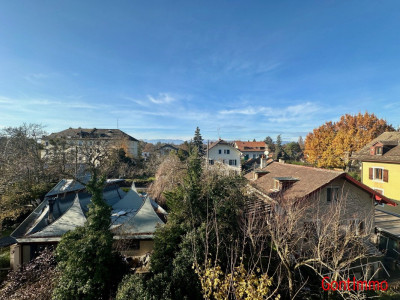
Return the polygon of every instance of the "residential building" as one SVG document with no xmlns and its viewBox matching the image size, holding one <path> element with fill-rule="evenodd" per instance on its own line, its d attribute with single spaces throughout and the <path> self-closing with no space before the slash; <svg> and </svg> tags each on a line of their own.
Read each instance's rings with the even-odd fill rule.
<svg viewBox="0 0 400 300">
<path fill-rule="evenodd" d="M 245 160 L 251 159 L 255 159 L 264 155 L 268 158 L 269 150 L 268 152 L 268 147 L 264 141 L 259 142 L 255 141 L 251 142 L 235 141 L 234 144 L 235 148 L 237 148 L 241 153 L 241 157 Z"/>
<path fill-rule="evenodd" d="M 159 147 L 156 151 L 162 156 L 169 155 L 170 152 L 174 152 L 177 153 L 179 149 L 175 146 L 170 144 L 164 144 L 163 146 Z"/>
<path fill-rule="evenodd" d="M 221 139 L 215 142 L 210 144 L 207 148 L 206 158 L 207 158 L 209 166 L 221 166 L 225 167 L 229 171 L 234 171 L 238 173 L 241 171 L 241 164 L 240 159 L 241 153 L 238 149 L 234 147 L 233 143 L 227 142 Z"/>
<path fill-rule="evenodd" d="M 67 180 L 63 179 L 51 190 L 47 193 L 43 202 L 5 239 L 0 240 L 0 246 L 10 245 L 10 259 L 12 268 L 16 269 L 23 263 L 29 262 L 43 249 L 48 246 L 55 245 L 60 241 L 63 234 L 85 224 L 91 201 L 91 195 L 86 191 L 85 186 L 73 180 Z M 139 257 L 148 256 L 153 248 L 153 238 L 156 227 L 164 224 L 163 217 L 166 213 L 159 205 L 147 196 L 142 196 L 138 194 L 134 186 L 126 193 L 118 186 L 123 182 L 123 179 L 107 180 L 103 193 L 103 198 L 112 208 L 111 225 L 110 229 L 113 233 L 116 243 L 126 242 L 121 252 L 124 256 Z"/>
<path fill-rule="evenodd" d="M 400 201 L 400 147 L 399 143 L 400 137 L 400 132 L 385 132 L 373 140 L 356 153 L 352 155 L 351 159 L 361 161 L 361 182 L 377 191 L 388 198 L 398 201 Z"/>
<path fill-rule="evenodd" d="M 95 128 L 91 129 L 75 128 L 70 128 L 65 130 L 51 134 L 42 138 L 43 149 L 41 155 L 42 157 L 51 156 L 55 148 L 55 144 L 62 144 L 65 152 L 70 152 L 76 150 L 77 156 L 76 158 L 77 162 L 84 162 L 86 156 L 79 150 L 97 151 L 101 152 L 111 148 L 123 149 L 128 157 L 138 157 L 138 140 L 118 129 L 99 129 Z"/>
<path fill-rule="evenodd" d="M 245 175 L 249 182 L 250 189 L 264 201 L 268 204 L 281 199 L 286 199 L 292 201 L 313 201 L 306 222 L 318 222 L 318 212 L 326 212 L 332 204 L 341 199 L 345 199 L 344 206 L 344 213 L 342 217 L 344 222 L 358 222 L 360 229 L 369 234 L 373 233 L 375 226 L 374 220 L 375 208 L 376 204 L 396 206 L 396 203 L 343 172 L 282 163 L 278 162 L 272 162 L 265 167 L 254 171 Z"/>
</svg>

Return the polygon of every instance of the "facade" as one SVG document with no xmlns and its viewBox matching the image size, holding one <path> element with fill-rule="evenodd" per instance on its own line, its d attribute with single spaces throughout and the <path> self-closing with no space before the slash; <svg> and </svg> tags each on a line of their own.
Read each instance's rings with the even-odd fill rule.
<svg viewBox="0 0 400 300">
<path fill-rule="evenodd" d="M 64 144 L 64 151 L 67 152 L 77 149 L 77 162 L 84 162 L 84 157 L 79 150 L 98 151 L 104 151 L 110 148 L 122 148 L 129 157 L 138 157 L 138 140 L 118 129 L 99 129 L 95 128 L 91 129 L 74 128 L 70 128 L 65 130 L 51 134 L 42 138 L 43 149 L 41 154 L 42 158 L 51 155 L 55 144 Z"/>
<path fill-rule="evenodd" d="M 55 245 L 60 241 L 63 234 L 79 226 L 83 226 L 85 222 L 91 200 L 91 195 L 87 193 L 84 186 L 76 181 L 63 179 L 46 195 L 44 201 L 32 212 L 6 240 L 10 248 L 10 265 L 15 269 L 22 264 L 31 261 L 44 247 Z M 166 212 L 147 196 L 143 197 L 138 194 L 134 186 L 126 193 L 118 186 L 123 180 L 119 180 L 108 180 L 103 193 L 104 200 L 112 207 L 111 226 L 110 230 L 114 233 L 115 242 L 124 245 L 118 248 L 121 253 L 127 256 L 139 257 L 148 256 L 153 247 L 153 237 L 156 227 L 165 224 L 162 219 Z"/>
<path fill-rule="evenodd" d="M 208 166 L 220 166 L 224 167 L 229 171 L 234 171 L 238 173 L 241 171 L 241 164 L 240 159 L 241 153 L 238 149 L 234 147 L 232 143 L 227 142 L 221 139 L 218 140 L 210 145 L 209 144 L 206 155 L 208 162 Z"/>
<path fill-rule="evenodd" d="M 266 202 L 275 201 L 279 199 L 285 199 L 293 201 L 311 201 L 315 203 L 310 206 L 310 210 L 306 222 L 318 222 L 318 212 L 327 212 L 332 203 L 341 199 L 345 199 L 343 208 L 345 212 L 342 217 L 344 222 L 353 223 L 358 224 L 359 228 L 368 234 L 372 234 L 375 227 L 374 217 L 375 213 L 375 205 L 380 204 L 384 204 L 395 206 L 396 203 L 365 185 L 357 181 L 344 172 L 340 172 L 329 170 L 282 163 L 276 162 L 272 162 L 264 168 L 252 172 L 246 175 L 252 191 Z"/>
<path fill-rule="evenodd" d="M 387 197 L 400 202 L 400 147 L 399 143 L 400 137 L 400 132 L 385 132 L 369 143 L 351 157 L 353 160 L 357 160 L 361 162 L 361 179 L 363 183 Z"/>
<path fill-rule="evenodd" d="M 268 147 L 265 142 L 261 141 L 262 142 L 249 142 L 235 141 L 234 144 L 235 148 L 237 148 L 241 153 L 241 157 L 245 159 L 243 160 L 256 159 L 264 155 L 268 158 L 269 150 L 268 152 Z"/>
</svg>

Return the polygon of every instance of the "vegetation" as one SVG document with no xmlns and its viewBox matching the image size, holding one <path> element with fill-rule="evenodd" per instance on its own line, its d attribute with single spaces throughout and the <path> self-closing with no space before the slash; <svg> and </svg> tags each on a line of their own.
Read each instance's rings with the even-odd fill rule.
<svg viewBox="0 0 400 300">
<path fill-rule="evenodd" d="M 56 262 L 52 252 L 50 249 L 45 249 L 41 254 L 32 261 L 23 265 L 21 269 L 16 270 L 9 273 L 6 280 L 0 288 L 0 300 L 18 300 L 22 299 L 31 300 L 38 300 L 51 299 L 51 294 L 56 281 L 58 277 L 58 274 L 55 267 Z"/>
<path fill-rule="evenodd" d="M 196 127 L 195 134 L 193 140 L 193 147 L 198 150 L 198 154 L 200 157 L 204 155 L 205 154 L 203 142 L 203 139 L 201 135 L 199 127 Z"/>
<path fill-rule="evenodd" d="M 110 288 L 110 276 L 114 258 L 112 252 L 112 235 L 109 229 L 111 217 L 111 209 L 102 198 L 105 177 L 97 178 L 95 172 L 86 187 L 88 192 L 92 194 L 91 202 L 86 223 L 84 227 L 79 227 L 65 234 L 58 245 L 56 252 L 56 257 L 58 262 L 57 269 L 60 275 L 53 293 L 53 299 L 95 299 L 106 298 Z"/>
<path fill-rule="evenodd" d="M 346 114 L 337 122 L 328 122 L 313 130 L 313 132 L 308 134 L 305 141 L 305 156 L 308 162 L 319 167 L 332 168 L 343 168 L 351 164 L 350 158 L 352 153 L 359 150 L 369 142 L 381 134 L 386 131 L 392 131 L 395 129 L 384 120 L 378 118 L 373 114 L 366 113 L 364 114 L 351 115 Z"/>
</svg>

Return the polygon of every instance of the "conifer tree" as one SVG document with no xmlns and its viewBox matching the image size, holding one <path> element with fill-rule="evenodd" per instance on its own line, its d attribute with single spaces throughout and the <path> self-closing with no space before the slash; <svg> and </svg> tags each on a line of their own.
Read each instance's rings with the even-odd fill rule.
<svg viewBox="0 0 400 300">
<path fill-rule="evenodd" d="M 79 227 L 65 234 L 58 245 L 56 251 L 57 266 L 60 276 L 53 294 L 53 299 L 99 299 L 106 298 L 109 287 L 111 266 L 113 262 L 112 247 L 113 238 L 109 229 L 111 217 L 111 208 L 103 199 L 103 189 L 106 177 L 98 178 L 95 172 L 86 187 L 87 190 L 92 196 L 88 214 L 87 221 L 83 227 Z"/>
<path fill-rule="evenodd" d="M 199 127 L 196 127 L 195 134 L 193 139 L 193 143 L 195 148 L 199 150 L 198 151 L 199 156 L 203 156 L 205 153 L 203 145 L 203 139 L 201 135 Z"/>
</svg>

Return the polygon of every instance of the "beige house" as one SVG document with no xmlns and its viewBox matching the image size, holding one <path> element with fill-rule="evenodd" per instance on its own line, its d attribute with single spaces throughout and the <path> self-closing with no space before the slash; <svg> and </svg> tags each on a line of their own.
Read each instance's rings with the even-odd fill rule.
<svg viewBox="0 0 400 300">
<path fill-rule="evenodd" d="M 41 153 L 42 158 L 47 156 L 51 157 L 55 144 L 62 144 L 65 152 L 71 152 L 75 151 L 77 155 L 76 159 L 78 163 L 84 163 L 87 156 L 84 152 L 105 151 L 111 148 L 122 148 L 129 157 L 138 157 L 138 140 L 118 129 L 99 129 L 95 128 L 91 129 L 75 128 L 70 128 L 65 130 L 51 134 L 42 138 L 43 149 Z"/>
<path fill-rule="evenodd" d="M 391 200 L 365 185 L 350 177 L 347 173 L 324 169 L 274 162 L 268 165 L 264 168 L 253 171 L 245 176 L 249 181 L 250 189 L 264 201 L 270 203 L 279 199 L 285 199 L 293 201 L 311 201 L 310 209 L 306 222 L 320 222 L 318 212 L 327 212 L 333 203 L 344 200 L 344 210 L 343 221 L 349 224 L 357 224 L 355 230 L 368 234 L 372 233 L 375 227 L 375 206 L 379 204 L 396 206 L 396 204 Z"/>
</svg>

